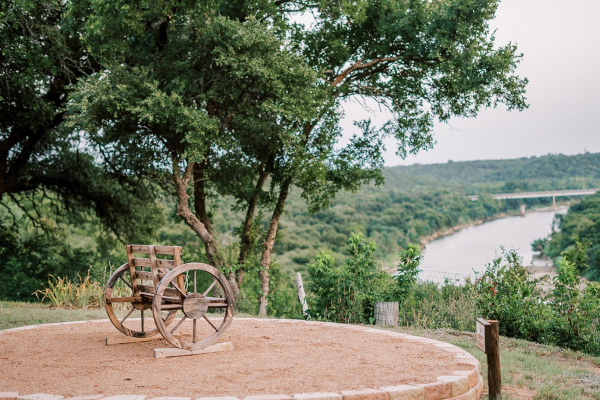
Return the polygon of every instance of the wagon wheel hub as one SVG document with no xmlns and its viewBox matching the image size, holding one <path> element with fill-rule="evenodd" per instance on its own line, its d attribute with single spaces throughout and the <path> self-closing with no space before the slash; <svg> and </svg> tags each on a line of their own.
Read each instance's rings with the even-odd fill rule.
<svg viewBox="0 0 600 400">
<path fill-rule="evenodd" d="M 199 293 L 194 293 L 189 295 L 183 302 L 183 311 L 185 315 L 189 318 L 194 319 L 201 319 L 206 313 L 208 309 L 208 301 L 204 295 Z"/>
</svg>

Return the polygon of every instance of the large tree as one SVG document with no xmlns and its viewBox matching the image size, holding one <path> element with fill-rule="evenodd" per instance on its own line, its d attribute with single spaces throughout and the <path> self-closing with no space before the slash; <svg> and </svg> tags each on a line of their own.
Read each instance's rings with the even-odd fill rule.
<svg viewBox="0 0 600 400">
<path fill-rule="evenodd" d="M 47 210 L 68 211 L 62 214 L 86 213 L 91 209 L 119 238 L 128 239 L 151 234 L 156 213 L 138 193 L 148 186 L 130 174 L 122 174 L 107 165 L 98 165 L 96 158 L 97 149 L 81 152 L 85 140 L 78 133 L 60 129 L 64 116 L 64 108 L 68 100 L 68 86 L 100 68 L 80 41 L 78 31 L 84 16 L 68 12 L 65 2 L 57 0 L 9 0 L 0 4 L 0 204 L 20 222 L 19 214 L 43 227 Z M 50 203 L 54 206 L 42 211 L 41 202 Z M 20 214 L 14 207 L 20 208 Z M 132 213 L 137 208 L 141 211 Z"/>
<path fill-rule="evenodd" d="M 262 240 L 259 275 L 261 279 L 260 314 L 266 314 L 269 289 L 269 269 L 280 220 L 290 191 L 298 187 L 312 211 L 324 207 L 339 190 L 357 190 L 361 184 L 374 179 L 381 183 L 382 139 L 386 136 L 396 137 L 400 156 L 432 146 L 432 123 L 456 116 L 474 116 L 482 108 L 504 103 L 510 108 L 523 109 L 525 81 L 514 74 L 520 56 L 513 45 L 496 47 L 487 23 L 494 17 L 497 0 L 423 0 L 307 2 L 301 1 L 218 2 L 209 4 L 202 2 L 120 3 L 92 0 L 90 16 L 86 23 L 85 40 L 95 58 L 102 64 L 104 70 L 79 85 L 71 106 L 73 127 L 85 129 L 93 141 L 112 151 L 115 166 L 124 153 L 137 155 L 125 167 L 141 171 L 159 170 L 171 173 L 178 198 L 178 213 L 204 242 L 210 261 L 225 270 L 215 236 L 206 199 L 210 196 L 233 196 L 246 216 L 240 230 L 239 283 L 251 244 L 251 232 L 258 207 L 270 211 L 270 219 Z M 393 117 L 379 128 L 368 121 L 356 122 L 363 134 L 356 135 L 344 149 L 335 148 L 340 137 L 339 118 L 345 100 L 355 97 L 373 100 L 389 110 Z M 234 270 L 230 270 L 230 280 L 235 287 Z"/>
</svg>

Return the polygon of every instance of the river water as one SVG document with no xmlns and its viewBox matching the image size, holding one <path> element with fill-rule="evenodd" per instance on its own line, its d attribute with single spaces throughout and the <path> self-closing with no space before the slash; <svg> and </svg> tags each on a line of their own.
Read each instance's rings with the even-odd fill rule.
<svg viewBox="0 0 600 400">
<path fill-rule="evenodd" d="M 551 231 L 555 211 L 539 211 L 528 213 L 524 216 L 510 216 L 463 229 L 453 234 L 429 242 L 423 252 L 424 258 L 420 268 L 424 271 L 438 271 L 451 273 L 468 274 L 485 271 L 486 265 L 502 254 L 501 245 L 507 250 L 514 249 L 523 259 L 523 265 L 532 265 L 534 253 L 530 244 L 536 239 L 547 236 Z M 557 212 L 566 212 L 566 208 Z"/>
</svg>

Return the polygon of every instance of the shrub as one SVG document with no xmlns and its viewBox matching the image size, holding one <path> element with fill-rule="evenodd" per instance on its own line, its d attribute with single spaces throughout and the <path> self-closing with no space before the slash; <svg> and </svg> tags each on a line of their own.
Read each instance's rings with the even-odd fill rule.
<svg viewBox="0 0 600 400">
<path fill-rule="evenodd" d="M 390 287 L 391 281 L 390 277 L 382 271 L 381 266 L 373 260 L 377 249 L 375 242 L 365 243 L 362 235 L 353 233 L 348 240 L 348 247 L 347 251 L 350 257 L 343 265 L 337 266 L 334 258 L 328 254 L 323 252 L 318 255 L 314 263 L 309 265 L 309 275 L 310 279 L 309 290 L 309 314 L 315 318 L 347 323 L 371 323 L 373 319 L 373 313 L 374 303 L 382 298 L 382 294 Z"/>
</svg>

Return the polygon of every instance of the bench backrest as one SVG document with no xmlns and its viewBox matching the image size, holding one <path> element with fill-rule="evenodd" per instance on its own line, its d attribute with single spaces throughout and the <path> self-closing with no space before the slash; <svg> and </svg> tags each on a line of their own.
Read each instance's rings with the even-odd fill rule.
<svg viewBox="0 0 600 400">
<path fill-rule="evenodd" d="M 130 269 L 131 282 L 133 286 L 134 296 L 147 295 L 154 295 L 155 291 L 164 275 L 172 269 L 182 264 L 181 255 L 182 248 L 179 246 L 137 245 L 126 245 L 128 262 Z M 172 260 L 156 257 L 165 255 L 172 256 Z"/>
</svg>

